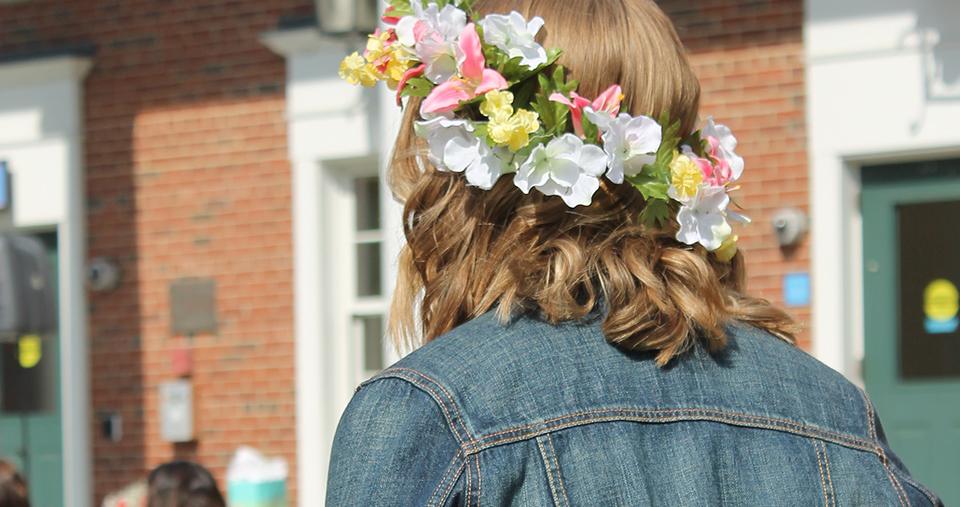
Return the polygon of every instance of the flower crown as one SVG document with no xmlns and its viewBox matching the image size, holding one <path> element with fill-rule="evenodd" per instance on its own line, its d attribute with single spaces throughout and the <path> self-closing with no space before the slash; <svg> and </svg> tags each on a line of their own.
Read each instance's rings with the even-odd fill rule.
<svg viewBox="0 0 960 507">
<path fill-rule="evenodd" d="M 382 20 L 388 28 L 370 34 L 364 54 L 349 54 L 340 65 L 340 76 L 351 84 L 371 87 L 381 80 L 396 92 L 398 106 L 404 97 L 423 97 L 415 133 L 429 145 L 429 159 L 439 170 L 464 173 L 468 184 L 489 191 L 502 175 L 513 173 L 514 185 L 527 194 L 534 188 L 546 196 L 559 196 L 570 208 L 590 204 L 603 176 L 614 184 L 629 183 L 647 200 L 639 219 L 647 227 L 661 227 L 674 216 L 680 228 L 675 239 L 687 245 L 699 244 L 727 263 L 736 253 L 736 240 L 729 222 L 750 222 L 746 217 L 729 209 L 734 185 L 743 172 L 744 160 L 734 152 L 737 142 L 730 129 L 709 119 L 702 129 L 681 140 L 679 123 L 663 115 L 658 121 L 646 116 L 633 116 L 620 112 L 624 96 L 620 86 L 614 85 L 592 100 L 576 94 L 577 81 L 567 81 L 565 68 L 556 63 L 562 51 L 544 48 L 534 40 L 545 22 L 539 17 L 528 20 L 515 11 L 507 15 L 493 14 L 473 23 L 471 0 L 391 0 Z"/>
</svg>

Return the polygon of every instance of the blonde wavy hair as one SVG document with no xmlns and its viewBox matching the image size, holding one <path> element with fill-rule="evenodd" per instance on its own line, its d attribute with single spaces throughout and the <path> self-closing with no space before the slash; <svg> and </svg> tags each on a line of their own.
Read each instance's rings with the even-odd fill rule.
<svg viewBox="0 0 960 507">
<path fill-rule="evenodd" d="M 590 206 L 570 209 L 559 198 L 520 193 L 505 175 L 490 192 L 467 186 L 461 174 L 438 171 L 427 162 L 425 146 L 412 130 L 418 118 L 419 100 L 408 103 L 389 171 L 391 189 L 404 206 L 404 231 L 407 242 L 400 255 L 397 284 L 391 307 L 389 331 L 400 347 L 417 347 L 494 308 L 503 322 L 520 313 L 531 313 L 551 323 L 583 319 L 601 303 L 604 307 L 602 329 L 609 342 L 626 350 L 653 351 L 659 364 L 666 364 L 700 340 L 713 351 L 726 345 L 726 324 L 737 320 L 760 328 L 793 342 L 793 322 L 784 311 L 744 293 L 744 256 L 738 253 L 730 263 L 721 263 L 700 246 L 688 246 L 675 241 L 676 223 L 663 230 L 647 230 L 637 222 L 645 201 L 633 187 L 604 181 Z M 652 0 L 479 0 L 474 4 L 479 14 L 519 12 L 528 18 L 539 15 L 547 22 L 538 39 L 544 46 L 564 49 L 560 62 L 579 83 L 578 93 L 592 98 L 614 83 L 622 85 L 631 114 L 658 117 L 664 112 L 682 122 L 682 134 L 691 133 L 697 121 L 700 87 L 671 22 Z"/>
</svg>

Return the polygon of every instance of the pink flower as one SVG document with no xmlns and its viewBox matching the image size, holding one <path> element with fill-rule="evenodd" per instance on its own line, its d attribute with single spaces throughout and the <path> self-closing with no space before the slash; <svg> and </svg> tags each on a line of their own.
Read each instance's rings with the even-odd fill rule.
<svg viewBox="0 0 960 507">
<path fill-rule="evenodd" d="M 570 109 L 576 134 L 581 138 L 585 137 L 582 124 L 583 110 L 586 107 L 590 107 L 595 111 L 609 114 L 612 118 L 617 116 L 619 112 L 623 96 L 621 87 L 618 85 L 613 85 L 601 94 L 592 102 L 576 93 L 572 91 L 570 99 L 559 93 L 553 93 L 548 99 L 552 101 L 567 105 Z"/>
<path fill-rule="evenodd" d="M 454 76 L 434 89 L 424 101 L 421 108 L 421 112 L 430 115 L 442 114 L 454 111 L 463 101 L 470 100 L 489 91 L 506 89 L 509 85 L 505 78 L 496 70 L 485 68 L 486 63 L 482 51 L 480 39 L 474 24 L 469 23 L 460 38 L 459 43 L 457 62 L 458 76 Z"/>
<path fill-rule="evenodd" d="M 720 150 L 720 141 L 715 137 L 707 136 L 706 140 L 709 146 L 708 155 L 713 163 L 705 165 L 710 169 L 704 171 L 705 180 L 714 185 L 719 186 L 725 185 L 733 180 L 733 171 L 729 163 Z"/>
<path fill-rule="evenodd" d="M 724 125 L 715 123 L 711 116 L 707 121 L 702 133 L 703 139 L 707 141 L 708 147 L 707 155 L 712 163 L 712 171 L 704 173 L 705 179 L 716 185 L 725 185 L 736 181 L 741 177 L 744 167 L 744 159 L 736 153 L 737 141 L 729 128 Z"/>
<path fill-rule="evenodd" d="M 722 186 L 725 182 L 718 178 L 718 172 L 714 165 L 712 158 L 701 158 L 694 152 L 690 146 L 684 145 L 681 149 L 682 154 L 686 156 L 698 167 L 699 167 L 703 175 L 703 182 L 708 184 L 711 186 Z"/>
</svg>

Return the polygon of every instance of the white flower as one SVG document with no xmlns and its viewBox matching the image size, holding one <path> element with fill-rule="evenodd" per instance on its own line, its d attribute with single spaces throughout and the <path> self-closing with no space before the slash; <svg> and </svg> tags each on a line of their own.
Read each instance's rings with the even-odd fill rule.
<svg viewBox="0 0 960 507">
<path fill-rule="evenodd" d="M 701 133 L 702 138 L 710 141 L 711 147 L 711 154 L 727 164 L 730 172 L 728 176 L 727 183 L 737 181 L 742 175 L 744 168 L 744 162 L 743 158 L 736 154 L 737 140 L 729 127 L 721 124 L 715 124 L 713 117 L 708 117 L 706 124 Z M 711 139 L 716 140 L 715 144 Z"/>
<path fill-rule="evenodd" d="M 440 9 L 436 3 L 430 2 L 425 9 L 418 0 L 410 3 L 414 10 L 414 15 L 403 17 L 397 24 L 396 29 L 399 43 L 411 50 L 418 60 L 426 65 L 425 76 L 433 82 L 438 84 L 446 81 L 457 73 L 457 42 L 467 23 L 466 12 L 452 5 L 447 5 Z"/>
<path fill-rule="evenodd" d="M 710 251 L 718 249 L 726 238 L 731 234 L 732 230 L 726 219 L 725 213 L 729 200 L 725 188 L 703 184 L 695 196 L 688 204 L 682 206 L 677 216 L 677 220 L 680 225 L 680 229 L 677 234 L 677 240 L 689 245 L 700 244 Z"/>
<path fill-rule="evenodd" d="M 483 37 L 486 43 L 495 46 L 507 54 L 512 58 L 521 57 L 521 64 L 531 69 L 537 68 L 547 62 L 547 54 L 545 48 L 535 41 L 535 37 L 545 23 L 541 17 L 534 17 L 528 23 L 520 13 L 514 11 L 507 15 L 490 14 L 478 23 L 483 28 Z"/>
<path fill-rule="evenodd" d="M 438 117 L 427 121 L 418 122 L 414 125 L 418 136 L 426 139 L 429 148 L 428 157 L 431 163 L 439 170 L 465 173 L 468 184 L 487 190 L 491 189 L 497 181 L 509 168 L 505 160 L 507 154 L 500 150 L 493 149 L 475 135 L 473 125 L 465 120 Z"/>
<path fill-rule="evenodd" d="M 609 160 L 609 168 L 606 175 L 608 179 L 617 184 L 622 183 L 625 175 L 632 176 L 641 172 L 644 165 L 652 163 L 656 160 L 655 154 L 662 142 L 662 128 L 657 122 L 646 116 L 632 117 L 624 112 L 612 119 L 609 114 L 596 112 L 591 108 L 585 108 L 584 113 L 603 133 L 604 149 Z"/>
<path fill-rule="evenodd" d="M 579 137 L 569 133 L 552 140 L 546 145 L 538 145 L 531 153 L 529 157 L 520 167 L 514 178 L 514 184 L 525 193 L 529 193 L 530 189 L 536 187 L 544 195 L 559 195 L 570 208 L 590 204 L 594 193 L 599 189 L 599 177 L 604 173 L 607 163 L 606 156 L 599 147 L 583 143 Z"/>
</svg>

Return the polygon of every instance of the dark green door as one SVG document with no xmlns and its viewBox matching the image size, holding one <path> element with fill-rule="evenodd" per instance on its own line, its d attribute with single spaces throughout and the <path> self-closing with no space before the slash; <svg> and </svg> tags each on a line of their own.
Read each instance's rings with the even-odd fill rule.
<svg viewBox="0 0 960 507">
<path fill-rule="evenodd" d="M 903 460 L 916 478 L 942 496 L 946 505 L 960 505 L 960 291 L 960 161 L 941 161 L 867 168 L 863 169 L 862 210 L 863 214 L 865 350 L 864 377 L 867 390 L 875 402 L 892 448 Z"/>
<path fill-rule="evenodd" d="M 43 373 L 44 380 L 53 390 L 53 410 L 30 413 L 12 413 L 0 411 L 0 458 L 11 461 L 24 472 L 30 484 L 31 506 L 36 507 L 59 507 L 63 505 L 61 409 L 59 386 L 60 375 L 59 344 L 57 335 L 40 339 L 39 356 L 34 349 L 27 351 L 32 357 L 21 356 L 20 343 L 0 344 L 0 351 L 3 355 L 0 366 L 18 364 L 27 360 L 30 368 Z M 44 242 L 55 274 L 57 265 L 57 246 L 55 233 L 37 235 Z"/>
</svg>

